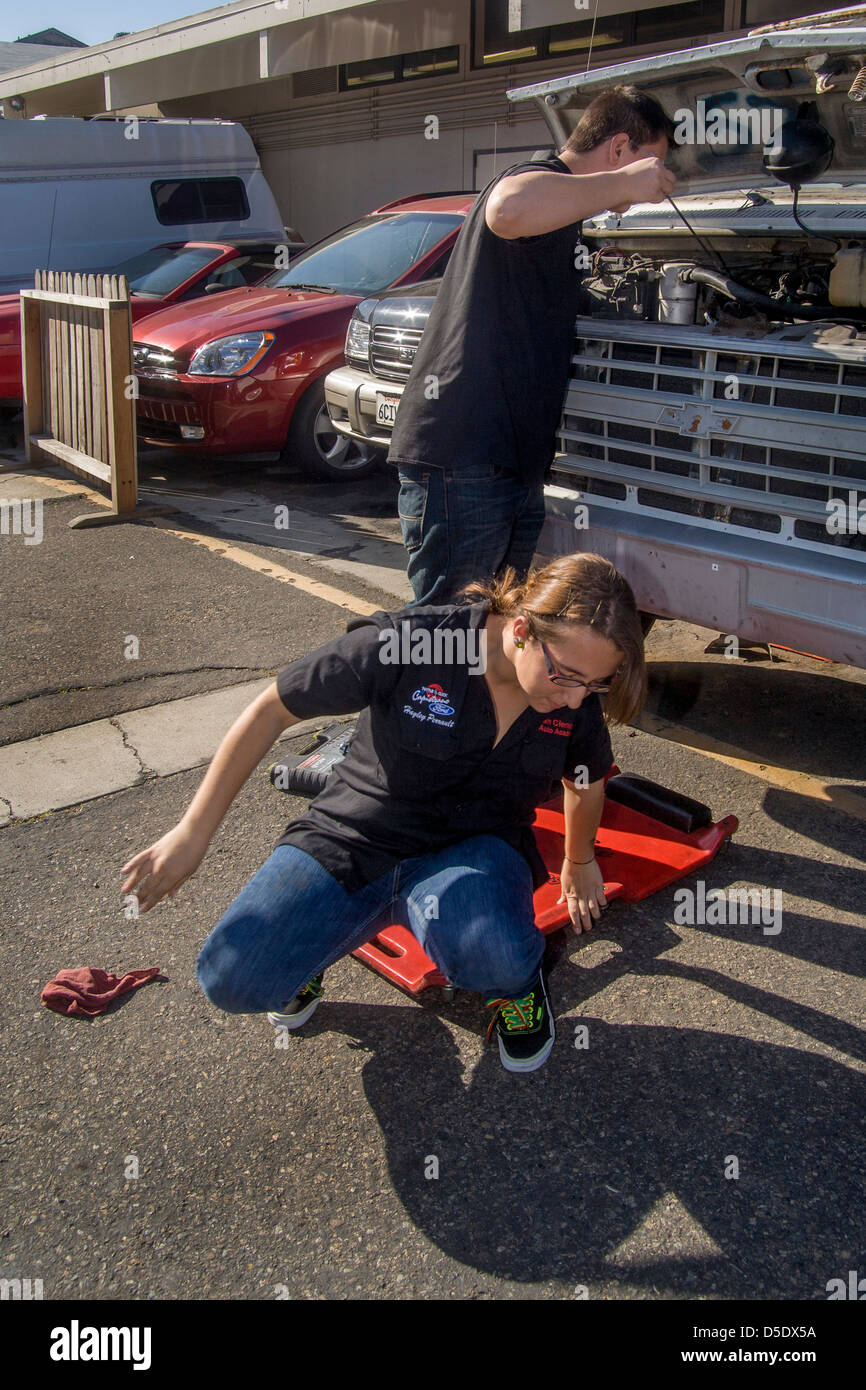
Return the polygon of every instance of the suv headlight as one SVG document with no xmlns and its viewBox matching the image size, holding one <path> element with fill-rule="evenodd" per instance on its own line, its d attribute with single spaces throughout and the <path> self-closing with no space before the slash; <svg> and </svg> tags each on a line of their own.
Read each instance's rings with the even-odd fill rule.
<svg viewBox="0 0 866 1390">
<path fill-rule="evenodd" d="M 349 322 L 346 338 L 345 349 L 345 355 L 348 360 L 358 361 L 369 367 L 369 351 L 371 328 L 370 323 L 358 318 L 352 318 Z"/>
<path fill-rule="evenodd" d="M 208 376 L 235 376 L 250 371 L 262 358 L 274 342 L 274 334 L 262 330 L 220 338 L 204 345 L 194 353 L 187 370 L 188 374 Z"/>
</svg>

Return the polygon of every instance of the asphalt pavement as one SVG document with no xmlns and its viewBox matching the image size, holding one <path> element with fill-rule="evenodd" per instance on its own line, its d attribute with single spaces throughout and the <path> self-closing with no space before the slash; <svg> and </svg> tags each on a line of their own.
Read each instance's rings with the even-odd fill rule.
<svg viewBox="0 0 866 1390">
<path fill-rule="evenodd" d="M 17 470 L 0 477 L 0 499 L 43 495 L 41 543 L 0 535 L 3 613 L 0 756 L 47 737 L 98 726 L 128 746 L 122 719 L 162 710 L 173 764 L 130 747 L 128 781 L 22 817 L 8 795 L 0 851 L 5 1030 L 0 1277 L 42 1278 L 47 1298 L 148 1299 L 826 1299 L 828 1282 L 865 1268 L 861 1148 L 866 1082 L 863 1000 L 866 803 L 862 716 L 865 674 L 785 653 L 745 652 L 736 663 L 705 650 L 715 634 L 663 623 L 648 638 L 652 698 L 639 727 L 613 731 L 617 762 L 740 818 L 732 844 L 688 885 L 705 893 L 748 885 L 781 894 L 780 921 L 681 923 L 673 886 L 635 905 L 613 904 L 592 934 L 548 939 L 557 1041 L 549 1063 L 533 1076 L 508 1075 L 484 1037 L 487 1019 L 476 996 L 410 998 L 350 957 L 328 971 L 326 997 L 311 1023 L 284 1048 L 264 1018 L 220 1014 L 202 995 L 193 973 L 201 943 L 305 803 L 270 786 L 267 755 L 235 800 L 198 873 L 176 897 L 136 920 L 120 894 L 121 865 L 175 824 L 199 785 L 208 755 L 185 700 L 241 692 L 342 631 L 352 611 L 397 607 L 408 597 L 390 474 L 341 490 L 280 473 L 180 470 L 145 458 L 146 497 L 178 508 L 163 518 L 73 531 L 68 520 L 96 506 L 65 472 Z M 87 964 L 116 972 L 158 965 L 161 975 L 93 1020 L 62 1017 L 40 1003 L 41 987 L 60 969 Z M 289 507 L 288 530 L 273 527 L 277 507 Z"/>
</svg>

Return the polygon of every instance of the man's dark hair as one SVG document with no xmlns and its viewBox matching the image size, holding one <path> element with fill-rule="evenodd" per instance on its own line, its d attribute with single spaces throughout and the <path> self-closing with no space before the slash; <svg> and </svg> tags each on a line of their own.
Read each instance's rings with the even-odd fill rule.
<svg viewBox="0 0 866 1390">
<path fill-rule="evenodd" d="M 664 135 L 673 144 L 675 125 L 656 98 L 634 86 L 619 85 L 604 91 L 591 102 L 562 148 L 577 153 L 588 153 L 618 133 L 626 133 L 633 149 L 655 142 Z"/>
</svg>

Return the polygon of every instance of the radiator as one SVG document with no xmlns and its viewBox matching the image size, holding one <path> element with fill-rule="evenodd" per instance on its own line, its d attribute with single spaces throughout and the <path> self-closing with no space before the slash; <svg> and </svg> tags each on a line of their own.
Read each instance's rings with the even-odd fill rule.
<svg viewBox="0 0 866 1390">
<path fill-rule="evenodd" d="M 578 318 L 570 377 L 561 418 L 554 480 L 578 489 L 588 503 L 594 498 L 635 513 L 689 519 L 691 525 L 728 530 L 792 548 L 844 547 L 851 559 L 866 561 L 866 513 L 862 519 L 863 535 L 856 526 L 857 496 L 866 494 L 866 339 L 850 330 L 822 325 L 790 325 L 758 338 L 695 327 Z M 843 530 L 827 523 L 844 502 L 850 523 Z"/>
</svg>

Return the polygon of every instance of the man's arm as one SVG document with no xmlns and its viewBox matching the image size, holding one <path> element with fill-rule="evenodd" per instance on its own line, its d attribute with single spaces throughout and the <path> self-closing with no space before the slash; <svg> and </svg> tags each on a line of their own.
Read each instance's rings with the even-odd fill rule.
<svg viewBox="0 0 866 1390">
<path fill-rule="evenodd" d="M 607 209 L 624 210 L 634 202 L 660 203 L 674 189 L 675 177 L 659 158 L 654 157 L 636 161 L 617 170 L 582 174 L 562 174 L 547 170 L 527 171 L 501 179 L 494 187 L 485 204 L 485 218 L 488 228 L 497 235 L 507 240 L 542 234 L 585 219 Z"/>
</svg>

